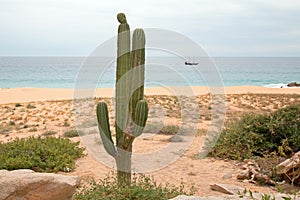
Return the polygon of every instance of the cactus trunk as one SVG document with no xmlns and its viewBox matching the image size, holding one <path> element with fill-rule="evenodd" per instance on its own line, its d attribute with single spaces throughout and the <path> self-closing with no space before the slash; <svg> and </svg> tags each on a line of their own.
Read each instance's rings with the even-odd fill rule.
<svg viewBox="0 0 300 200">
<path fill-rule="evenodd" d="M 120 184 L 130 184 L 131 180 L 131 166 L 132 144 L 135 138 L 139 136 L 142 132 L 146 123 L 148 115 L 148 106 L 147 102 L 143 100 L 144 92 L 144 75 L 145 71 L 144 67 L 145 61 L 145 35 L 143 29 L 136 29 L 133 34 L 132 50 L 130 53 L 130 35 L 129 26 L 123 13 L 119 13 L 117 18 L 120 23 L 118 30 L 118 39 L 116 79 L 116 84 L 115 119 L 116 141 L 116 147 L 114 146 L 109 127 L 108 109 L 105 103 L 100 102 L 97 107 L 97 116 L 100 135 L 104 145 L 105 150 L 116 159 L 118 180 Z"/>
<path fill-rule="evenodd" d="M 116 107 L 115 112 L 116 142 L 118 147 L 120 139 L 122 136 L 123 132 L 125 129 L 128 121 L 129 111 L 129 107 L 127 102 L 129 98 L 128 89 L 130 86 L 130 81 L 122 77 L 130 70 L 130 29 L 126 19 L 125 15 L 119 14 L 118 19 L 121 23 L 118 28 L 117 53 L 117 59 L 116 82 Z"/>
<path fill-rule="evenodd" d="M 116 158 L 117 172 L 118 183 L 122 186 L 122 185 L 126 185 L 130 184 L 131 180 L 131 162 L 132 148 L 127 150 L 121 149 L 123 148 L 118 148 L 118 154 Z"/>
</svg>

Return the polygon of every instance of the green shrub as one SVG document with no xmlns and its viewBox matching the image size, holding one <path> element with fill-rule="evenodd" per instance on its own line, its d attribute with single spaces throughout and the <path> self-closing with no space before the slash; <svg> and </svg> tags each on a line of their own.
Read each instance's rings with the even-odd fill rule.
<svg viewBox="0 0 300 200">
<path fill-rule="evenodd" d="M 28 103 L 26 107 L 29 109 L 33 109 L 37 107 L 33 105 L 29 103 L 29 105 Z"/>
<path fill-rule="evenodd" d="M 76 194 L 74 199 L 83 200 L 90 200 L 94 199 L 101 200 L 116 200 L 114 199 L 121 200 L 125 199 L 132 200 L 148 200 L 152 199 L 159 200 L 166 200 L 177 196 L 183 194 L 188 195 L 194 195 L 194 187 L 190 188 L 190 193 L 188 194 L 184 191 L 184 186 L 182 183 L 179 188 L 169 184 L 161 185 L 157 184 L 152 178 L 147 177 L 143 175 L 138 176 L 134 176 L 130 186 L 126 185 L 119 186 L 117 179 L 115 175 L 111 175 L 102 180 L 98 183 L 94 181 L 92 181 L 83 188 Z"/>
<path fill-rule="evenodd" d="M 143 132 L 146 133 L 155 133 L 167 135 L 173 135 L 177 133 L 179 129 L 179 126 L 175 125 L 164 125 L 163 123 L 159 122 L 153 122 L 155 123 L 150 123 L 146 125 Z"/>
<path fill-rule="evenodd" d="M 65 137 L 70 137 L 68 138 L 74 137 L 78 137 L 80 133 L 80 131 L 73 129 L 75 130 L 70 130 L 65 132 L 63 135 Z"/>
<path fill-rule="evenodd" d="M 65 121 L 63 125 L 65 127 L 69 127 L 71 125 L 69 123 Z"/>
<path fill-rule="evenodd" d="M 175 125 L 167 125 L 163 127 L 159 132 L 160 134 L 169 135 L 173 135 L 177 133 L 179 129 L 179 126 Z"/>
<path fill-rule="evenodd" d="M 26 139 L 18 139 L 18 138 L 11 142 L 7 143 L 0 143 L 0 169 L 14 170 L 17 169 L 31 169 L 35 171 L 44 172 L 71 171 L 75 168 L 74 160 L 78 158 L 83 156 L 83 148 L 78 147 L 79 143 L 73 143 L 68 139 L 49 137 L 44 138 L 38 137 L 30 137 Z"/>
<path fill-rule="evenodd" d="M 12 126 L 0 124 L 0 134 L 5 134 L 13 129 L 13 127 Z"/>
<path fill-rule="evenodd" d="M 41 135 L 45 136 L 48 136 L 57 134 L 57 132 L 55 131 L 49 130 L 51 131 L 46 131 Z"/>
<path fill-rule="evenodd" d="M 231 123 L 222 133 L 217 143 L 213 149 L 210 155 L 217 157 L 241 160 L 258 156 L 268 155 L 275 153 L 280 156 L 288 157 L 292 152 L 296 152 L 300 150 L 300 104 L 290 106 L 276 111 L 270 114 L 245 114 L 239 121 Z"/>
<path fill-rule="evenodd" d="M 176 135 L 180 131 L 181 135 L 183 133 L 190 133 L 197 132 L 191 127 L 192 128 L 181 127 L 177 125 L 165 125 L 161 122 L 153 122 L 146 125 L 143 131 L 145 133 L 154 133 L 166 135 Z"/>
<path fill-rule="evenodd" d="M 19 103 L 16 103 L 15 106 L 16 107 L 20 107 L 23 106 Z"/>
<path fill-rule="evenodd" d="M 36 129 L 38 128 L 34 127 L 30 129 L 29 128 L 29 132 L 36 132 L 38 130 Z"/>
</svg>

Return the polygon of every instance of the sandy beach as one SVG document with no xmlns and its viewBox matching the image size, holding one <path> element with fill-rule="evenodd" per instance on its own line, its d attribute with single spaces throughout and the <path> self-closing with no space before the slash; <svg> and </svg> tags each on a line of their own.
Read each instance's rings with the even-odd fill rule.
<svg viewBox="0 0 300 200">
<path fill-rule="evenodd" d="M 163 183 L 168 182 L 172 184 L 178 185 L 182 182 L 188 187 L 195 185 L 197 195 L 222 195 L 221 193 L 211 190 L 209 185 L 216 183 L 224 183 L 238 185 L 254 191 L 269 193 L 274 193 L 276 188 L 268 187 L 264 187 L 249 183 L 241 182 L 236 179 L 236 175 L 240 169 L 241 163 L 234 161 L 227 161 L 210 158 L 206 158 L 201 160 L 197 159 L 197 154 L 204 140 L 207 130 L 210 126 L 211 120 L 211 101 L 210 90 L 205 87 L 193 87 L 191 88 L 147 88 L 145 92 L 150 109 L 149 123 L 153 122 L 159 116 L 155 116 L 155 105 L 159 105 L 166 110 L 166 123 L 171 124 L 179 124 L 181 110 L 174 96 L 183 95 L 194 96 L 201 106 L 200 118 L 195 122 L 199 124 L 199 132 L 194 139 L 191 145 L 183 155 L 173 163 L 160 170 L 148 173 L 147 174 L 153 177 L 159 183 Z M 73 89 L 67 89 L 22 88 L 15 88 L 11 89 L 0 89 L 0 105 L 1 109 L 0 128 L 0 141 L 7 142 L 12 140 L 17 137 L 24 138 L 34 135 L 35 136 L 42 135 L 47 131 L 54 131 L 56 136 L 63 136 L 63 133 L 69 130 L 76 129 L 72 107 Z M 269 112 L 296 103 L 300 103 L 300 88 L 269 88 L 253 86 L 240 86 L 236 87 L 225 87 L 226 101 L 226 119 L 239 116 L 246 112 Z M 77 175 L 85 178 L 92 177 L 96 179 L 100 179 L 104 177 L 112 170 L 96 160 L 90 153 L 86 152 L 87 156 L 77 160 L 75 171 L 68 173 L 63 173 L 69 175 Z M 152 137 L 138 138 L 134 143 L 134 152 L 154 151 L 169 143 L 172 136 L 156 134 Z M 107 101 L 111 117 L 113 113 L 111 100 L 114 90 L 109 88 L 93 90 L 88 92 L 95 95 L 96 101 L 101 100 Z M 87 119 L 85 124 L 89 131 L 94 131 L 97 135 L 97 123 L 90 119 Z M 70 138 L 73 141 L 80 141 L 81 137 Z M 110 117 L 112 125 L 114 118 Z M 15 103 L 19 103 L 18 107 Z"/>
<path fill-rule="evenodd" d="M 269 88 L 257 86 L 233 86 L 229 87 L 219 88 L 215 91 L 214 88 L 210 88 L 202 86 L 196 86 L 192 87 L 161 87 L 145 88 L 145 95 L 172 95 L 176 96 L 179 95 L 194 96 L 206 94 L 210 92 L 215 93 L 235 94 L 259 93 L 260 94 L 300 94 L 300 87 L 296 88 Z M 9 89 L 0 89 L 0 104 L 9 103 L 28 102 L 35 101 L 58 100 L 64 100 L 73 99 L 74 95 L 74 89 L 43 88 L 13 88 Z M 91 97 L 112 97 L 114 94 L 114 88 L 100 88 L 95 90 L 89 90 L 87 94 L 91 94 Z"/>
</svg>

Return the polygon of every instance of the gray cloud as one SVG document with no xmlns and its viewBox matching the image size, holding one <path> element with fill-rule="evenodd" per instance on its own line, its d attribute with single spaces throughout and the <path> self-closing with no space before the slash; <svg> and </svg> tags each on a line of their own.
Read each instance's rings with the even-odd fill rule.
<svg viewBox="0 0 300 200">
<path fill-rule="evenodd" d="M 165 28 L 184 34 L 203 46 L 211 56 L 300 56 L 300 2 L 296 0 L 267 0 L 263 1 L 257 0 L 227 0 L 190 0 L 185 2 L 177 0 L 151 1 L 147 2 L 135 0 L 117 2 L 117 1 L 106 2 L 97 0 L 84 1 L 80 0 L 2 0 L 0 10 L 0 23 L 1 27 L 0 38 L 0 55 L 86 55 L 102 42 L 116 34 L 117 27 L 116 14 L 121 11 L 125 12 L 131 27 Z"/>
</svg>

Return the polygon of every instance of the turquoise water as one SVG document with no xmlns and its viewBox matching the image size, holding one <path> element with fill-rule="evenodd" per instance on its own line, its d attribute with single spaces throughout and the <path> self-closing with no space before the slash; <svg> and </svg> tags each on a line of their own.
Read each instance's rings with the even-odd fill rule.
<svg viewBox="0 0 300 200">
<path fill-rule="evenodd" d="M 36 87 L 47 88 L 73 88 L 77 80 L 78 73 L 84 73 L 81 67 L 85 62 L 85 58 L 81 57 L 0 57 L 0 88 Z M 300 58 L 282 58 L 278 57 L 266 58 L 259 57 L 253 58 L 249 57 L 245 58 L 226 58 L 218 57 L 212 59 L 215 64 L 221 79 L 224 86 L 232 86 L 251 85 L 271 87 L 279 87 L 290 82 L 300 82 Z M 156 58 L 152 57 L 147 59 L 146 68 L 146 86 L 160 86 L 164 85 L 173 86 L 203 86 L 207 85 L 206 76 L 211 72 L 206 59 L 194 58 L 193 61 L 198 62 L 198 66 L 188 66 L 184 65 L 185 60 L 181 58 L 170 57 L 162 58 L 163 57 Z M 84 65 L 85 69 L 88 73 L 96 74 L 98 78 L 97 81 L 89 78 L 89 75 L 83 77 L 97 87 L 114 87 L 115 77 L 115 64 L 112 59 L 100 59 L 89 65 Z M 211 73 L 217 73 L 212 71 Z"/>
</svg>

